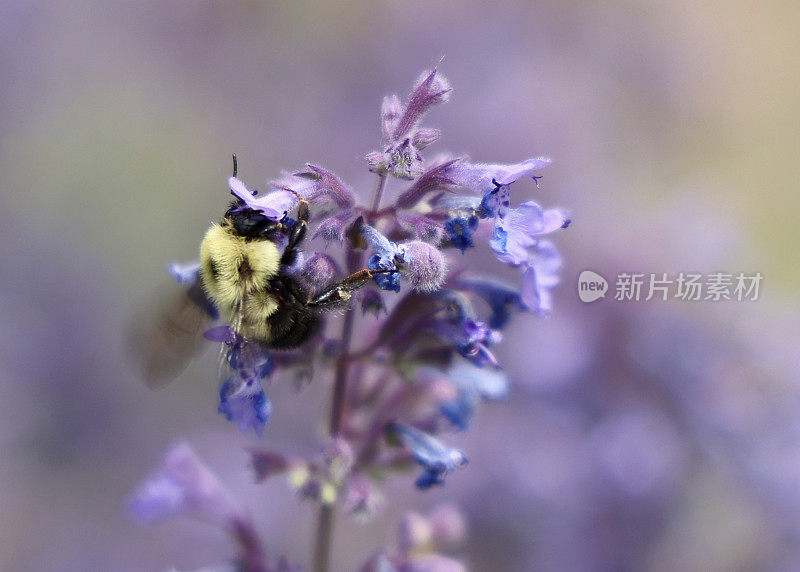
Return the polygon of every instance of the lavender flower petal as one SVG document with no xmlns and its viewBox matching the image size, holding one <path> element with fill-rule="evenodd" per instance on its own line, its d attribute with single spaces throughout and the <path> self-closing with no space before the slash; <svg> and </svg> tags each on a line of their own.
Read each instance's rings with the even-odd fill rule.
<svg viewBox="0 0 800 572">
<path fill-rule="evenodd" d="M 220 404 L 217 411 L 226 416 L 227 420 L 237 422 L 242 432 L 251 428 L 260 436 L 272 412 L 272 404 L 266 397 L 259 379 L 252 372 L 239 371 L 236 375 L 229 377 L 222 385 L 220 389 Z"/>
<path fill-rule="evenodd" d="M 449 187 L 454 185 L 455 181 L 448 175 L 453 170 L 453 166 L 463 159 L 457 158 L 445 162 L 430 168 L 421 174 L 408 189 L 400 195 L 396 202 L 397 207 L 403 209 L 412 208 L 429 193 L 439 190 L 449 190 Z"/>
<path fill-rule="evenodd" d="M 223 526 L 229 526 L 233 521 L 241 516 L 241 510 L 232 499 L 209 469 L 202 463 L 188 444 L 182 442 L 171 447 L 165 456 L 163 465 L 140 484 L 134 492 L 129 502 L 129 508 L 136 517 L 147 522 L 154 522 L 171 516 L 184 515 L 208 521 Z"/>
<path fill-rule="evenodd" d="M 456 449 L 448 448 L 437 439 L 430 435 L 411 426 L 401 423 L 395 422 L 390 425 L 390 429 L 396 432 L 405 445 L 410 449 L 416 461 L 423 467 L 424 471 L 416 481 L 416 486 L 421 489 L 426 489 L 436 485 L 443 484 L 445 475 L 451 473 L 457 468 L 466 464 L 467 460 L 463 452 Z"/>
<path fill-rule="evenodd" d="M 529 262 L 523 265 L 521 296 L 521 300 L 526 307 L 540 315 L 546 315 L 550 313 L 552 307 L 550 289 L 559 283 L 558 272 L 562 264 L 560 256 L 551 242 L 543 240 L 536 245 Z"/>
<path fill-rule="evenodd" d="M 535 172 L 540 170 L 550 164 L 550 159 L 543 157 L 529 159 L 515 164 L 493 164 L 471 163 L 463 161 L 453 166 L 449 173 L 451 178 L 459 185 L 477 191 L 482 194 L 494 188 L 496 183 L 503 186 L 508 185 L 526 176 L 533 177 Z"/>
<path fill-rule="evenodd" d="M 295 200 L 289 193 L 281 191 L 277 191 L 263 196 L 257 197 L 236 177 L 229 177 L 229 184 L 232 194 L 244 202 L 245 206 L 251 209 L 262 213 L 263 215 L 272 220 L 280 220 L 289 209 Z"/>
<path fill-rule="evenodd" d="M 296 177 L 303 178 L 313 181 L 312 188 L 303 195 L 310 202 L 314 202 L 324 198 L 329 198 L 339 209 L 351 209 L 355 204 L 355 197 L 352 192 L 341 180 L 338 176 L 324 168 L 307 163 L 308 170 L 299 172 L 292 174 Z"/>
</svg>

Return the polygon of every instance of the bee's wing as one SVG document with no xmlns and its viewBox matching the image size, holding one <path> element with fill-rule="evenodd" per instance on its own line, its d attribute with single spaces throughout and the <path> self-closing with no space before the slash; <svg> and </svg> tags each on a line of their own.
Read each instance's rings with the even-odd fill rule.
<svg viewBox="0 0 800 572">
<path fill-rule="evenodd" d="M 165 386 L 182 372 L 188 364 L 204 347 L 204 339 L 202 334 L 208 326 L 215 312 L 197 280 L 188 289 L 156 297 L 138 311 L 128 331 L 128 348 L 133 364 L 138 370 L 146 385 L 152 389 L 159 389 Z"/>
</svg>

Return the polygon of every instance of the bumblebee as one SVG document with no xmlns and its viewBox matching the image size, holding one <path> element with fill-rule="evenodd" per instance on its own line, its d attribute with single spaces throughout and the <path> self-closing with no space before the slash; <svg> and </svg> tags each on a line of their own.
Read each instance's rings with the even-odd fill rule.
<svg viewBox="0 0 800 572">
<path fill-rule="evenodd" d="M 296 219 L 292 220 L 286 214 L 278 221 L 246 206 L 240 198 L 232 202 L 220 222 L 212 224 L 203 238 L 200 248 L 200 267 L 196 280 L 179 300 L 173 301 L 171 310 L 162 313 L 155 332 L 137 332 L 139 347 L 145 338 L 148 347 L 140 347 L 137 353 L 144 355 L 145 379 L 150 387 L 157 387 L 180 372 L 193 354 L 200 349 L 196 341 L 216 312 L 238 334 L 249 341 L 274 349 L 291 349 L 302 345 L 319 329 L 324 311 L 347 306 L 353 292 L 368 284 L 375 275 L 391 271 L 363 269 L 331 284 L 317 288 L 312 296 L 291 271 L 297 266 L 300 247 L 307 233 L 310 211 L 308 201 L 296 194 L 297 202 Z M 238 175 L 235 155 L 233 176 Z"/>
</svg>

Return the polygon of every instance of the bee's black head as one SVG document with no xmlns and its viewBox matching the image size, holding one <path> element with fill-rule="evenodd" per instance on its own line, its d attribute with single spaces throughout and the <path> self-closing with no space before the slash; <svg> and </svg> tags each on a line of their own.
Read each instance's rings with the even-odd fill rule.
<svg viewBox="0 0 800 572">
<path fill-rule="evenodd" d="M 280 230 L 280 223 L 269 218 L 259 212 L 244 206 L 243 202 L 239 201 L 234 201 L 229 208 L 225 215 L 230 221 L 237 234 L 251 238 L 258 238 L 265 237 Z"/>
</svg>

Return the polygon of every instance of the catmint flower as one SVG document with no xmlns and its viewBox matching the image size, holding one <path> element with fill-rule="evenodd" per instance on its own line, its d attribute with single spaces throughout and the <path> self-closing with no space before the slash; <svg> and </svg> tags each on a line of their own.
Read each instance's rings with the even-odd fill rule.
<svg viewBox="0 0 800 572">
<path fill-rule="evenodd" d="M 402 441 L 411 451 L 416 461 L 423 467 L 424 471 L 415 482 L 416 486 L 421 489 L 427 489 L 435 485 L 444 485 L 444 476 L 467 463 L 467 459 L 463 452 L 456 449 L 448 448 L 436 438 L 414 427 L 402 423 L 394 422 L 388 427 L 399 436 Z"/>
<path fill-rule="evenodd" d="M 398 120 L 392 134 L 392 140 L 397 140 L 414 132 L 420 120 L 429 109 L 436 104 L 446 102 L 449 98 L 452 90 L 448 81 L 434 69 L 421 73 Z"/>
<path fill-rule="evenodd" d="M 297 199 L 291 193 L 281 190 L 272 192 L 262 196 L 256 196 L 258 192 L 251 192 L 242 181 L 235 177 L 229 177 L 229 184 L 232 194 L 243 202 L 244 206 L 261 213 L 267 218 L 273 220 L 280 220 L 291 208 Z"/>
<path fill-rule="evenodd" d="M 352 447 L 348 441 L 340 437 L 334 437 L 327 442 L 322 451 L 322 457 L 327 473 L 334 482 L 339 483 L 343 482 L 354 466 L 355 460 L 355 454 Z"/>
<path fill-rule="evenodd" d="M 433 323 L 432 329 L 439 337 L 448 342 L 464 357 L 480 367 L 491 364 L 497 367 L 497 361 L 489 348 L 501 339 L 500 332 L 491 328 L 484 322 L 478 319 L 469 299 L 463 294 L 452 290 L 444 290 L 439 295 L 440 300 L 447 304 L 447 313 L 440 319 Z"/>
<path fill-rule="evenodd" d="M 398 526 L 396 545 L 374 554 L 361 569 L 362 572 L 395 571 L 439 572 L 465 572 L 465 568 L 460 562 L 435 552 L 444 544 L 459 540 L 464 533 L 465 527 L 463 516 L 452 506 L 436 507 L 428 516 L 413 512 L 409 512 L 403 515 Z"/>
<path fill-rule="evenodd" d="M 564 212 L 554 209 L 543 211 L 539 205 L 532 201 L 528 201 L 509 211 L 504 226 L 496 229 L 491 245 L 498 259 L 516 266 L 529 261 L 528 249 L 536 245 L 541 236 L 569 226 L 570 220 Z"/>
<path fill-rule="evenodd" d="M 270 184 L 277 189 L 288 188 L 295 192 L 311 203 L 318 203 L 323 200 L 330 200 L 336 208 L 340 210 L 352 209 L 356 202 L 354 194 L 342 181 L 339 177 L 332 172 L 322 167 L 307 163 L 306 169 L 294 173 Z"/>
<path fill-rule="evenodd" d="M 420 151 L 439 139 L 440 134 L 438 130 L 420 127 L 419 123 L 426 112 L 434 105 L 447 101 L 451 90 L 447 80 L 434 70 L 421 74 L 405 105 L 402 105 L 398 97 L 394 95 L 384 98 L 381 110 L 381 127 L 383 151 L 368 153 L 366 157 L 370 170 L 383 173 L 388 172 L 400 179 L 413 179 L 424 172 Z"/>
<path fill-rule="evenodd" d="M 478 226 L 478 217 L 474 215 L 464 216 L 460 215 L 448 220 L 445 224 L 445 229 L 453 245 L 463 252 L 467 249 L 474 246 L 473 234 Z"/>
<path fill-rule="evenodd" d="M 491 280 L 481 279 L 465 279 L 461 278 L 456 283 L 457 288 L 472 292 L 484 300 L 490 308 L 491 314 L 487 321 L 487 325 L 494 330 L 500 330 L 506 326 L 512 315 L 512 310 L 523 310 L 528 308 L 522 304 L 520 293 L 516 290 L 510 287 Z"/>
<path fill-rule="evenodd" d="M 529 309 L 541 315 L 548 315 L 552 308 L 551 294 L 550 290 L 559 283 L 560 279 L 558 273 L 562 264 L 560 256 L 551 242 L 543 240 L 535 246 L 528 261 L 523 264 L 521 294 L 521 301 Z"/>
<path fill-rule="evenodd" d="M 191 262 L 181 263 L 177 263 L 177 262 L 169 264 L 167 269 L 169 274 L 180 284 L 192 284 L 197 278 L 200 267 L 200 262 L 196 260 Z"/>
<path fill-rule="evenodd" d="M 415 289 L 421 292 L 432 292 L 439 289 L 446 279 L 446 262 L 442 254 L 436 247 L 421 241 L 412 241 L 403 245 L 404 253 L 403 276 L 409 280 Z"/>
<path fill-rule="evenodd" d="M 451 190 L 457 183 L 450 175 L 454 167 L 461 159 L 457 158 L 445 161 L 441 160 L 435 165 L 430 167 L 416 178 L 410 187 L 399 196 L 395 204 L 398 208 L 403 209 L 412 208 L 428 195 L 434 192 L 444 190 Z"/>
<path fill-rule="evenodd" d="M 251 428 L 259 435 L 263 433 L 263 429 L 272 413 L 272 404 L 265 394 L 259 380 L 248 374 L 240 372 L 230 377 L 224 382 L 219 391 L 220 401 L 218 412 L 224 415 L 230 421 L 237 422 L 241 431 L 245 431 Z"/>
<path fill-rule="evenodd" d="M 147 522 L 153 522 L 172 516 L 183 515 L 208 521 L 221 526 L 228 527 L 236 520 L 242 517 L 242 511 L 224 489 L 212 472 L 202 463 L 188 444 L 181 442 L 170 448 L 166 453 L 163 464 L 159 469 L 144 480 L 135 490 L 129 502 L 129 508 L 136 517 Z"/>
<path fill-rule="evenodd" d="M 222 342 L 227 345 L 226 360 L 235 373 L 224 381 L 219 391 L 220 403 L 217 411 L 229 420 L 238 423 L 240 430 L 245 431 L 251 428 L 260 436 L 272 412 L 272 405 L 264 392 L 261 381 L 270 375 L 274 367 L 274 362 L 269 352 L 258 344 L 248 341 L 227 326 L 220 326 L 204 332 L 204 337 L 212 341 Z"/>
<path fill-rule="evenodd" d="M 455 184 L 478 192 L 486 201 L 488 195 L 498 187 L 507 186 L 526 176 L 534 178 L 534 174 L 551 163 L 551 159 L 544 157 L 537 157 L 513 164 L 496 164 L 474 163 L 464 160 L 454 163 L 448 173 L 449 178 L 453 180 Z"/>
<path fill-rule="evenodd" d="M 357 473 L 351 475 L 347 481 L 346 490 L 344 498 L 344 508 L 346 513 L 354 517 L 359 521 L 363 522 L 367 522 L 373 518 L 382 511 L 385 505 L 385 497 L 363 476 Z"/>
<path fill-rule="evenodd" d="M 457 390 L 457 396 L 453 399 L 443 402 L 440 406 L 440 412 L 455 426 L 462 430 L 467 428 L 476 407 L 481 398 L 488 400 L 497 400 L 506 399 L 508 392 L 508 380 L 505 374 L 500 370 L 481 368 L 466 362 L 457 362 L 446 374 Z"/>
<path fill-rule="evenodd" d="M 391 241 L 371 226 L 363 224 L 360 228 L 360 233 L 371 247 L 374 253 L 368 261 L 367 266 L 370 270 L 392 270 L 397 269 L 397 264 L 403 261 L 405 253 L 405 248 Z M 379 288 L 383 290 L 399 291 L 399 269 L 398 272 L 384 273 L 376 275 L 372 278 Z"/>
</svg>

